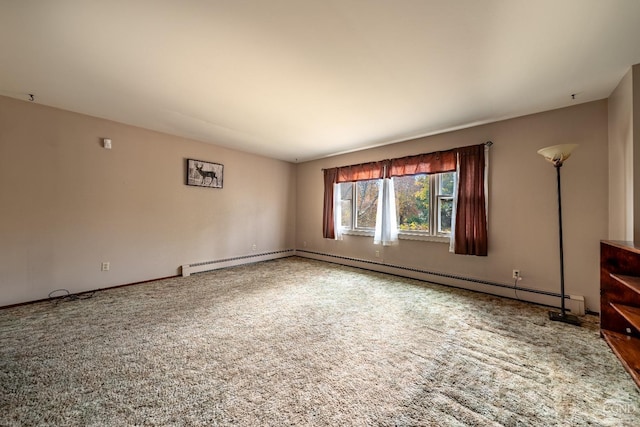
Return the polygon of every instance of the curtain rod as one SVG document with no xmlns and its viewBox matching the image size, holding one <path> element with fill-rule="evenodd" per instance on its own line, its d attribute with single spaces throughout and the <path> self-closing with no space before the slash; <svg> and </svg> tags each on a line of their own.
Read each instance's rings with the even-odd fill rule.
<svg viewBox="0 0 640 427">
<path fill-rule="evenodd" d="M 365 162 L 353 165 L 349 165 L 352 166 L 356 166 L 369 163 L 383 162 L 388 160 L 390 159 L 387 159 L 383 160 L 369 162 Z M 491 147 L 494 143 L 492 141 L 488 141 L 483 144 L 487 147 Z M 321 172 L 322 171 L 329 169 L 334 169 L 332 168 L 321 168 Z M 441 151 L 449 151 L 447 150 L 438 150 Z"/>
</svg>

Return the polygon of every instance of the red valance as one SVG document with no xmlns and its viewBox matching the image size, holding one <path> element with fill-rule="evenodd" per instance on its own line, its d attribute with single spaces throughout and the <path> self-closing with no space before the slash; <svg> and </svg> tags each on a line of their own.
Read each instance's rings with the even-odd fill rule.
<svg viewBox="0 0 640 427">
<path fill-rule="evenodd" d="M 376 179 L 382 179 L 384 176 L 384 165 L 389 161 L 379 161 L 377 162 L 373 162 L 347 166 L 337 168 L 337 183 L 369 180 Z"/>
<path fill-rule="evenodd" d="M 336 171 L 335 179 L 335 183 L 350 182 L 379 179 L 397 176 L 451 172 L 456 170 L 456 155 L 457 149 L 450 150 L 409 156 L 388 160 L 378 161 L 346 166 L 330 169 Z"/>
<path fill-rule="evenodd" d="M 393 159 L 390 162 L 391 165 L 388 174 L 389 177 L 398 176 L 441 173 L 455 171 L 456 169 L 456 149 L 452 150 L 422 154 Z"/>
</svg>

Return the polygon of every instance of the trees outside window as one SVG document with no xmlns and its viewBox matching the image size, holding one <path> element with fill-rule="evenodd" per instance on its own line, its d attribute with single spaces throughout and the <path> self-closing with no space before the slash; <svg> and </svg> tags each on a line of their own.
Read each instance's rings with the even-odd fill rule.
<svg viewBox="0 0 640 427">
<path fill-rule="evenodd" d="M 401 234 L 406 233 L 430 236 L 449 236 L 451 232 L 451 226 L 454 190 L 456 181 L 456 172 L 438 174 L 428 175 L 424 174 L 398 177 L 393 178 L 394 183 L 398 228 Z M 379 179 L 340 184 L 342 216 L 341 224 L 345 228 L 351 230 L 371 230 L 375 229 L 377 203 L 379 190 Z"/>
<path fill-rule="evenodd" d="M 430 213 L 431 195 L 429 177 L 426 175 L 418 175 L 414 176 L 406 176 L 394 178 L 394 183 L 396 199 L 396 206 L 398 217 L 398 227 L 400 231 L 416 231 L 429 232 L 431 215 Z"/>
<path fill-rule="evenodd" d="M 436 185 L 438 186 L 437 199 L 437 204 L 436 208 L 438 213 L 437 224 L 437 234 L 451 234 L 453 202 L 456 180 L 456 174 L 451 172 L 449 173 L 436 174 Z"/>
<path fill-rule="evenodd" d="M 359 181 L 355 183 L 355 204 L 356 220 L 354 226 L 357 229 L 374 229 L 376 222 L 376 216 L 379 192 L 378 180 L 370 180 L 366 181 Z"/>
<path fill-rule="evenodd" d="M 344 228 L 349 229 L 352 227 L 353 209 L 353 183 L 349 182 L 347 183 L 342 183 L 338 185 L 340 193 L 341 223 L 340 225 Z"/>
</svg>

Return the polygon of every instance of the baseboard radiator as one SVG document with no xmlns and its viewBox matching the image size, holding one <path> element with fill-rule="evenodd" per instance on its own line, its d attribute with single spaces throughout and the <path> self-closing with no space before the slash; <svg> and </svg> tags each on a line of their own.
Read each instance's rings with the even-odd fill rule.
<svg viewBox="0 0 640 427">
<path fill-rule="evenodd" d="M 181 267 L 181 273 L 183 277 L 187 277 L 195 273 L 199 273 L 218 269 L 246 264 L 253 263 L 294 256 L 296 252 L 294 249 L 283 250 L 235 257 L 209 261 L 205 261 L 188 264 L 183 264 Z"/>
<path fill-rule="evenodd" d="M 506 284 L 452 274 L 407 267 L 374 261 L 317 252 L 297 248 L 295 255 L 319 260 L 405 277 L 442 285 L 471 290 L 504 297 L 555 307 L 559 306 L 560 293 L 522 287 L 514 288 L 513 284 Z M 565 295 L 566 308 L 572 313 L 578 315 L 585 315 L 585 302 L 583 296 L 573 295 Z M 527 294 L 527 298 L 523 298 L 523 294 Z"/>
</svg>

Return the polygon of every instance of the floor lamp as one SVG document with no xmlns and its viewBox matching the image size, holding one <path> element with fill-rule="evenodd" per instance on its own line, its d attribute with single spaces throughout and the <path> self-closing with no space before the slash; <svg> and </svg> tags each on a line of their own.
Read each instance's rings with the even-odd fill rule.
<svg viewBox="0 0 640 427">
<path fill-rule="evenodd" d="M 562 216 L 561 189 L 560 169 L 565 161 L 569 158 L 571 153 L 577 146 L 577 144 L 564 144 L 547 147 L 538 150 L 538 154 L 542 155 L 545 159 L 552 163 L 556 169 L 557 175 L 558 216 L 559 220 L 559 249 L 560 255 L 561 313 L 550 311 L 549 315 L 550 320 L 563 322 L 579 326 L 580 322 L 577 316 L 566 313 L 565 302 L 564 271 L 563 241 Z"/>
</svg>

